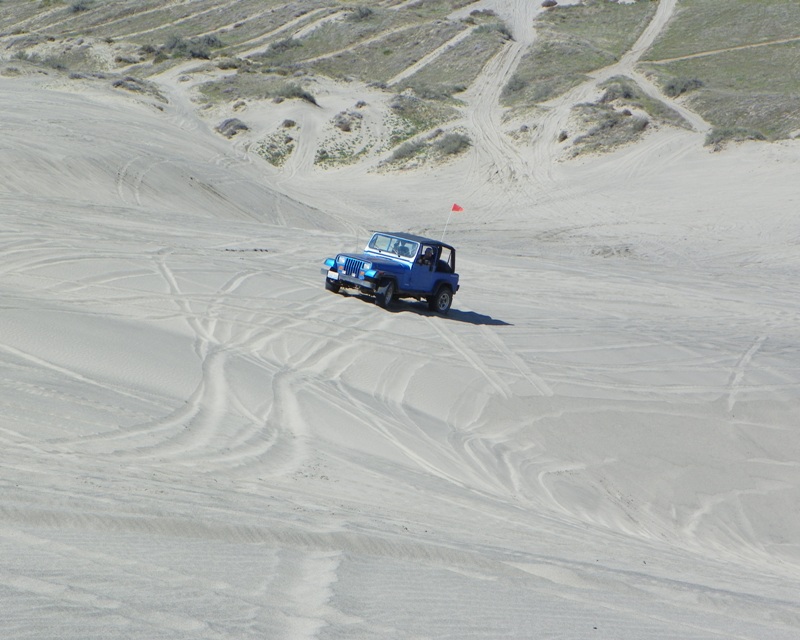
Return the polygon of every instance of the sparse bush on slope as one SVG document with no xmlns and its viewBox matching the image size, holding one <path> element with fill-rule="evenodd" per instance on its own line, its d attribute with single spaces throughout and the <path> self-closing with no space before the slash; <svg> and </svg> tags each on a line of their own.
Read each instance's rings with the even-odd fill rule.
<svg viewBox="0 0 800 640">
<path fill-rule="evenodd" d="M 635 116 L 629 111 L 618 111 L 607 104 L 585 103 L 576 106 L 574 110 L 579 119 L 583 121 L 583 128 L 589 128 L 587 132 L 576 137 L 573 142 L 572 155 L 590 152 L 603 152 L 634 141 L 649 126 L 650 122 L 646 116 Z"/>
<path fill-rule="evenodd" d="M 690 128 L 690 126 L 679 113 L 664 103 L 651 97 L 642 90 L 635 81 L 625 76 L 615 76 L 599 86 L 606 90 L 599 100 L 600 104 L 615 104 L 622 108 L 631 108 L 643 110 L 652 118 L 658 122 L 684 128 Z"/>
<path fill-rule="evenodd" d="M 469 137 L 465 134 L 456 132 L 452 132 L 444 135 L 434 143 L 435 148 L 442 154 L 447 156 L 451 155 L 455 155 L 467 149 L 471 144 Z"/>
<path fill-rule="evenodd" d="M 730 141 L 738 141 L 738 142 L 751 140 L 762 141 L 766 140 L 766 136 L 759 131 L 740 127 L 714 127 L 707 135 L 705 141 L 705 146 L 713 146 L 718 148 L 724 143 Z"/>
<path fill-rule="evenodd" d="M 227 138 L 231 138 L 240 132 L 249 130 L 249 127 L 244 122 L 237 118 L 230 118 L 225 120 L 216 127 L 216 129 L 219 133 Z"/>
<path fill-rule="evenodd" d="M 348 15 L 348 20 L 355 21 L 360 21 L 365 20 L 371 17 L 374 13 L 373 9 L 367 6 L 362 5 L 353 9 Z"/>
<path fill-rule="evenodd" d="M 171 36 L 164 45 L 162 49 L 174 57 L 185 57 L 203 59 L 210 59 L 212 54 L 212 49 L 219 49 L 224 45 L 216 35 L 205 35 L 200 37 L 187 39 L 177 36 Z"/>
</svg>

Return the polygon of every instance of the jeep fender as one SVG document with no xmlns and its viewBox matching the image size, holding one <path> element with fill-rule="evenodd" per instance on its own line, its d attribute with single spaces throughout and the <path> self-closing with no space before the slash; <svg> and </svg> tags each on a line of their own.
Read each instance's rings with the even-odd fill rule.
<svg viewBox="0 0 800 640">
<path fill-rule="evenodd" d="M 437 292 L 442 285 L 446 286 L 450 288 L 454 296 L 459 287 L 458 284 L 453 282 L 452 279 L 447 279 L 443 278 L 435 281 L 434 285 L 432 288 L 432 292 Z"/>
</svg>

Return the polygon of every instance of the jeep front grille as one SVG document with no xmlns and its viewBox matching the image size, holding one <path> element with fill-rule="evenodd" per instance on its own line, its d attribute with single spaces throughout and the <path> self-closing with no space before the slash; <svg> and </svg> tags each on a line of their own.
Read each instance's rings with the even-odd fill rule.
<svg viewBox="0 0 800 640">
<path fill-rule="evenodd" d="M 347 258 L 344 265 L 344 271 L 346 274 L 358 277 L 363 268 L 364 263 L 363 261 L 351 258 Z"/>
</svg>

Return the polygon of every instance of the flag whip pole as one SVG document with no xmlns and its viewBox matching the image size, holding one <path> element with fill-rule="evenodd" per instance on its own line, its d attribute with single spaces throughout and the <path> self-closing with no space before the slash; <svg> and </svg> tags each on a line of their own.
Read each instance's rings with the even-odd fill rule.
<svg viewBox="0 0 800 640">
<path fill-rule="evenodd" d="M 463 211 L 463 207 L 457 204 L 453 204 L 449 214 L 442 234 L 441 241 L 445 240 L 444 239 L 445 233 L 453 212 L 458 212 Z"/>
</svg>

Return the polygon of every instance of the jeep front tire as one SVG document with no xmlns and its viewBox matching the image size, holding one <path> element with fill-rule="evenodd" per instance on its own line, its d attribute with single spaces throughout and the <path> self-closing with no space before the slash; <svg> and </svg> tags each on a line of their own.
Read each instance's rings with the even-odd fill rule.
<svg viewBox="0 0 800 640">
<path fill-rule="evenodd" d="M 389 304 L 391 303 L 395 293 L 395 285 L 393 281 L 388 281 L 379 286 L 375 295 L 376 304 L 383 308 L 388 308 Z"/>
<path fill-rule="evenodd" d="M 326 277 L 325 284 L 325 289 L 334 293 L 338 293 L 341 287 L 340 283 L 332 280 Z"/>
</svg>

